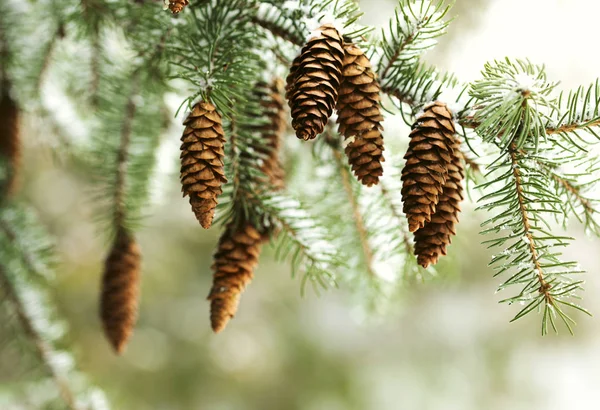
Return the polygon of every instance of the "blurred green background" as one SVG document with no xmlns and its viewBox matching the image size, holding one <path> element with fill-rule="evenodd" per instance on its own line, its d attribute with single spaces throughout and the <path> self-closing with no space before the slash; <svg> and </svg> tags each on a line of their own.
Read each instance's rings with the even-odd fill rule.
<svg viewBox="0 0 600 410">
<path fill-rule="evenodd" d="M 345 409 L 512 409 L 597 409 L 600 378 L 600 321 L 579 316 L 575 338 L 564 333 L 540 337 L 540 318 L 533 314 L 514 324 L 507 323 L 519 308 L 496 304 L 506 295 L 493 293 L 500 282 L 487 266 L 491 254 L 481 245 L 477 227 L 485 216 L 474 212 L 472 203 L 465 204 L 458 233 L 446 259 L 439 264 L 438 275 L 401 293 L 397 302 L 382 315 L 371 314 L 347 288 L 333 289 L 318 297 L 311 291 L 301 298 L 299 280 L 291 279 L 288 267 L 274 262 L 272 249 L 266 247 L 254 280 L 242 297 L 239 313 L 224 332 L 216 336 L 210 330 L 206 297 L 211 284 L 211 255 L 217 242 L 218 230 L 203 231 L 180 196 L 176 168 L 161 179 L 169 183 L 156 191 L 138 236 L 144 253 L 141 309 L 137 328 L 123 357 L 116 357 L 103 337 L 97 313 L 98 290 L 106 245 L 94 222 L 94 207 L 90 200 L 86 169 L 69 161 L 60 161 L 46 148 L 38 148 L 47 131 L 33 120 L 24 125 L 28 145 L 24 157 L 23 196 L 33 202 L 57 240 L 61 261 L 52 294 L 71 330 L 65 339 L 91 380 L 106 391 L 115 409 L 133 410 L 238 409 L 340 410 Z M 592 82 L 600 71 L 600 56 L 590 51 L 600 6 L 592 0 L 568 1 L 458 0 L 451 14 L 457 16 L 446 37 L 426 58 L 444 69 L 455 71 L 463 81 L 474 79 L 485 61 L 510 55 L 546 64 L 550 79 L 561 80 L 565 88 Z M 588 271 L 584 305 L 594 313 L 600 308 L 600 282 L 594 272 L 600 260 L 599 241 L 588 237 L 575 225 L 570 233 L 578 238 L 577 245 L 565 251 Z M 38 370 L 5 339 L 15 336 L 5 317 L 0 328 L 0 383 L 10 384 L 33 378 Z M 363 0 L 365 23 L 380 25 L 392 14 L 394 2 Z M 385 129 L 407 134 L 397 118 L 388 118 Z M 170 137 L 176 146 L 181 129 L 173 129 Z"/>
</svg>

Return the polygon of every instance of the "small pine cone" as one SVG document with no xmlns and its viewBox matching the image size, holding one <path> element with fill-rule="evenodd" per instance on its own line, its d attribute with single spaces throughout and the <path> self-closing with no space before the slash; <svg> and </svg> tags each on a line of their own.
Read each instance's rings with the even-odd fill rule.
<svg viewBox="0 0 600 410">
<path fill-rule="evenodd" d="M 16 175 L 20 160 L 19 116 L 19 109 L 15 101 L 9 96 L 8 85 L 3 84 L 0 96 L 0 199 L 8 196 L 14 191 L 16 184 Z"/>
<path fill-rule="evenodd" d="M 332 113 L 337 101 L 340 82 L 342 65 L 344 54 L 342 37 L 333 25 L 325 24 L 318 29 L 303 48 L 299 56 L 294 60 L 289 74 L 287 78 L 286 95 L 291 110 L 292 124 L 298 138 L 305 140 L 309 140 L 314 138 L 323 131 Z"/>
<path fill-rule="evenodd" d="M 181 175 L 182 191 L 184 196 L 189 195 L 192 208 L 200 224 L 207 229 L 211 226 L 217 202 L 217 198 L 222 192 L 222 184 L 226 182 L 224 171 L 224 146 L 225 140 L 221 117 L 214 106 L 207 102 L 198 102 L 184 123 L 186 127 L 181 140 Z"/>
<path fill-rule="evenodd" d="M 265 159 L 261 167 L 261 171 L 268 177 L 268 181 L 270 185 L 270 190 L 281 190 L 284 186 L 284 172 L 279 153 L 282 137 L 286 127 L 286 113 L 283 99 L 280 92 L 281 84 L 281 80 L 275 80 L 271 85 L 260 81 L 256 86 L 256 94 L 260 101 L 265 114 L 268 119 L 267 123 L 257 127 L 256 131 L 260 134 L 265 141 L 264 146 L 256 147 L 256 150 L 264 155 Z"/>
<path fill-rule="evenodd" d="M 383 119 L 379 108 L 380 100 L 380 87 L 374 73 L 371 68 L 371 63 L 360 48 L 353 44 L 344 44 L 345 55 L 342 72 L 342 79 L 339 91 L 339 98 L 337 104 L 339 131 L 344 136 L 347 143 L 345 151 L 352 169 L 360 182 L 367 186 L 371 186 L 379 182 L 379 178 L 383 173 L 382 163 L 384 159 L 382 153 L 384 149 L 381 131 L 383 129 L 380 123 Z"/>
<path fill-rule="evenodd" d="M 103 275 L 100 312 L 105 334 L 118 354 L 122 353 L 128 340 L 132 333 L 137 317 L 139 290 L 141 256 L 140 249 L 134 238 L 124 229 L 119 229 L 111 250 L 105 262 L 105 269 Z"/>
<path fill-rule="evenodd" d="M 455 227 L 459 220 L 458 215 L 460 211 L 460 202 L 464 199 L 463 194 L 462 181 L 465 175 L 462 163 L 462 157 L 459 140 L 455 139 L 453 146 L 453 152 L 452 161 L 448 167 L 448 176 L 434 214 L 430 222 L 426 223 L 424 227 L 415 232 L 415 252 L 419 264 L 426 268 L 431 264 L 436 264 L 441 255 L 446 255 L 446 248 L 451 242 L 451 237 L 456 234 Z"/>
<path fill-rule="evenodd" d="M 453 147 L 455 130 L 451 114 L 446 105 L 440 102 L 435 102 L 425 107 L 424 113 L 417 120 L 410 135 L 411 138 L 407 152 L 404 157 L 406 161 L 402 174 L 403 187 L 401 191 L 403 200 L 403 211 L 407 215 L 410 231 L 413 232 L 422 227 L 429 221 L 434 213 L 448 175 L 448 169 L 453 157 Z"/>
<path fill-rule="evenodd" d="M 189 4 L 189 0 L 168 0 L 168 7 L 173 14 L 177 14 L 181 12 L 185 6 Z"/>
<path fill-rule="evenodd" d="M 224 329 L 230 319 L 234 317 L 237 311 L 241 294 L 252 279 L 254 270 L 257 265 L 263 239 L 261 233 L 248 222 L 237 228 L 232 224 L 227 226 L 219 241 L 218 248 L 214 256 L 214 261 L 212 268 L 214 272 L 212 288 L 207 299 L 211 301 L 211 325 L 214 332 L 218 333 Z"/>
</svg>

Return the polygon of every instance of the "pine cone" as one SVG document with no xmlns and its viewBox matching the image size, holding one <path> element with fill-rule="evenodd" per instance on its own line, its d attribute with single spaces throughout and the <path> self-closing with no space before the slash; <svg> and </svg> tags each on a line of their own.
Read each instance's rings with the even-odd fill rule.
<svg viewBox="0 0 600 410">
<path fill-rule="evenodd" d="M 440 102 L 435 102 L 425 107 L 424 113 L 417 120 L 410 135 L 411 139 L 405 156 L 406 162 L 402 172 L 403 187 L 401 192 L 404 204 L 403 211 L 407 216 L 409 224 L 409 230 L 413 232 L 422 227 L 429 221 L 434 213 L 448 175 L 448 168 L 453 158 L 453 148 L 455 130 L 451 114 L 446 105 Z"/>
<path fill-rule="evenodd" d="M 105 334 L 118 354 L 122 353 L 128 340 L 132 333 L 137 317 L 139 290 L 141 253 L 138 245 L 133 237 L 124 229 L 119 229 L 111 250 L 105 262 L 105 269 L 103 275 L 100 312 Z"/>
<path fill-rule="evenodd" d="M 341 72 L 344 55 L 342 44 L 342 37 L 333 25 L 327 24 L 320 27 L 303 48 L 300 55 L 294 60 L 289 74 L 287 78 L 286 97 L 291 108 L 292 124 L 298 138 L 306 140 L 312 139 L 322 132 L 330 117 L 336 104 L 341 77 Z"/>
<path fill-rule="evenodd" d="M 198 102 L 184 123 L 186 127 L 181 140 L 181 175 L 182 191 L 184 196 L 189 195 L 192 208 L 200 224 L 207 229 L 211 226 L 217 202 L 217 198 L 222 192 L 222 185 L 226 180 L 223 161 L 225 140 L 221 117 L 214 106 L 207 102 Z"/>
<path fill-rule="evenodd" d="M 19 116 L 19 109 L 16 103 L 9 95 L 9 86 L 3 83 L 0 98 L 0 199 L 9 195 L 14 191 L 16 184 L 16 175 L 20 160 Z"/>
<path fill-rule="evenodd" d="M 426 268 L 431 264 L 436 264 L 441 255 L 446 255 L 446 248 L 451 242 L 451 237 L 456 234 L 455 225 L 459 222 L 458 215 L 460 211 L 460 203 L 463 199 L 462 186 L 462 181 L 465 175 L 462 163 L 462 155 L 460 149 L 460 144 L 456 138 L 453 145 L 453 152 L 452 161 L 448 168 L 448 177 L 443 187 L 443 193 L 440 195 L 435 214 L 432 217 L 430 222 L 426 223 L 424 227 L 415 232 L 415 252 L 419 264 Z"/>
<path fill-rule="evenodd" d="M 384 149 L 380 123 L 383 119 L 379 108 L 380 96 L 380 87 L 371 68 L 371 64 L 360 48 L 353 44 L 344 44 L 345 55 L 342 72 L 342 79 L 339 91 L 339 98 L 337 104 L 339 131 L 344 136 L 347 143 L 345 151 L 352 169 L 360 182 L 367 186 L 371 186 L 379 182 L 379 178 L 384 172 L 381 164 L 384 160 L 382 153 Z"/>
<path fill-rule="evenodd" d="M 261 233 L 249 223 L 245 223 L 237 228 L 231 222 L 220 238 L 217 251 L 214 256 L 214 261 L 212 268 L 214 272 L 212 288 L 208 297 L 211 302 L 211 325 L 214 332 L 218 333 L 224 329 L 230 319 L 236 314 L 241 294 L 252 279 L 254 270 L 257 265 L 263 239 Z"/>
<path fill-rule="evenodd" d="M 255 149 L 263 155 L 265 159 L 261 166 L 261 170 L 268 178 L 268 182 L 271 190 L 281 190 L 284 186 L 284 172 L 279 154 L 282 136 L 286 126 L 286 116 L 284 104 L 280 91 L 281 85 L 281 80 L 275 80 L 271 85 L 260 81 L 256 86 L 256 95 L 261 102 L 261 106 L 265 115 L 269 121 L 263 125 L 256 127 L 256 132 L 260 134 L 265 141 L 264 145 L 257 146 Z"/>
<path fill-rule="evenodd" d="M 168 7 L 173 14 L 177 14 L 181 12 L 185 6 L 189 4 L 189 0 L 169 0 L 168 3 Z"/>
</svg>

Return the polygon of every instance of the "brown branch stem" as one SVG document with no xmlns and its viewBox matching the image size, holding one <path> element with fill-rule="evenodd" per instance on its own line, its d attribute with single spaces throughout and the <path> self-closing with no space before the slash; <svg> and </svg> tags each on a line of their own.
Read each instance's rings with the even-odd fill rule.
<svg viewBox="0 0 600 410">
<path fill-rule="evenodd" d="M 124 226 L 126 214 L 125 196 L 126 194 L 126 180 L 130 147 L 133 122 L 137 107 L 135 101 L 135 97 L 138 87 L 138 79 L 137 72 L 133 74 L 132 83 L 132 87 L 126 104 L 124 120 L 121 128 L 120 143 L 117 153 L 115 181 L 115 189 L 113 195 L 114 212 L 113 213 L 113 224 L 116 229 Z"/>
<path fill-rule="evenodd" d="M 398 212 L 397 208 L 393 205 L 393 201 L 391 197 L 391 192 L 386 188 L 384 183 L 380 180 L 381 191 L 382 195 L 389 204 L 389 207 L 392 213 L 397 219 L 402 220 L 404 216 Z M 403 241 L 407 254 L 413 254 L 413 246 L 411 242 L 407 231 L 403 229 L 402 231 Z"/>
<path fill-rule="evenodd" d="M 343 186 L 351 206 L 353 214 L 353 218 L 359 237 L 365 260 L 367 271 L 372 278 L 376 276 L 373 266 L 373 262 L 374 258 L 372 250 L 368 240 L 368 233 L 354 193 L 352 187 L 351 179 L 352 177 L 348 169 L 345 165 L 340 151 L 333 146 L 332 152 L 333 151 L 337 166 L 340 172 Z"/>
<path fill-rule="evenodd" d="M 551 286 L 545 279 L 539 258 L 535 241 L 531 229 L 529 213 L 526 206 L 523 191 L 523 184 L 521 172 L 517 155 L 518 150 L 514 141 L 509 148 L 509 154 L 511 161 L 513 177 L 514 177 L 520 214 L 524 229 L 524 234 L 527 241 L 536 276 L 540 285 L 539 292 L 543 294 L 546 303 L 552 306 L 554 305 L 554 301 L 550 292 Z"/>
</svg>

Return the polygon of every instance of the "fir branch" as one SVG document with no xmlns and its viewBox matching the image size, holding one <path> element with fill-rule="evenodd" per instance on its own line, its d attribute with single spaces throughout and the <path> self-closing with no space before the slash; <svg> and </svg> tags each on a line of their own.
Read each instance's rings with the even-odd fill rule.
<svg viewBox="0 0 600 410">
<path fill-rule="evenodd" d="M 33 343 L 41 360 L 53 379 L 58 389 L 60 395 L 69 410 L 77 410 L 81 408 L 76 403 L 75 394 L 72 390 L 68 381 L 63 375 L 56 371 L 56 367 L 51 364 L 53 359 L 53 350 L 48 342 L 47 342 L 39 335 L 23 307 L 23 303 L 19 297 L 11 282 L 6 275 L 4 266 L 0 265 L 0 284 L 10 302 L 13 306 L 17 317 L 24 331 Z M 4 233 L 8 235 L 6 228 L 0 221 L 0 228 Z M 28 256 L 22 259 L 27 264 Z"/>
<path fill-rule="evenodd" d="M 91 44 L 91 50 L 92 54 L 90 64 L 91 77 L 90 86 L 90 90 L 91 102 L 93 106 L 98 106 L 98 100 L 97 95 L 101 76 L 100 71 L 100 64 L 102 49 L 100 38 L 100 33 L 96 31 L 97 32 L 92 33 Z"/>
<path fill-rule="evenodd" d="M 401 204 L 397 203 L 393 198 L 392 194 L 386 186 L 386 181 L 380 181 L 381 187 L 381 193 L 390 211 L 395 218 L 400 221 L 404 220 L 405 218 L 401 208 Z M 408 255 L 412 255 L 414 251 L 414 247 L 407 230 L 402 229 L 402 241 L 404 245 L 405 250 Z"/>
<path fill-rule="evenodd" d="M 318 223 L 314 215 L 309 214 L 298 201 L 282 193 L 277 195 L 262 197 L 260 203 L 265 213 L 271 216 L 274 223 L 281 229 L 276 250 L 276 257 L 281 261 L 291 256 L 292 275 L 295 276 L 298 271 L 303 271 L 302 288 L 303 293 L 307 282 L 311 283 L 316 292 L 321 287 L 326 288 L 335 284 L 335 273 L 338 268 L 344 266 L 344 262 L 331 242 L 330 235 L 323 225 Z"/>
<path fill-rule="evenodd" d="M 549 291 L 551 286 L 546 280 L 538 255 L 537 247 L 531 229 L 529 212 L 527 208 L 526 201 L 524 195 L 524 188 L 521 176 L 521 171 L 519 167 L 519 163 L 516 156 L 517 148 L 516 144 L 512 142 L 509 152 L 517 197 L 517 201 L 519 209 L 522 224 L 524 228 L 524 233 L 534 267 L 534 271 L 537 277 L 539 284 L 539 292 L 543 295 L 545 303 L 554 307 L 555 303 Z"/>
<path fill-rule="evenodd" d="M 373 268 L 373 251 L 369 242 L 368 234 L 358 202 L 353 185 L 354 179 L 345 163 L 341 152 L 336 147 L 332 147 L 333 154 L 335 159 L 337 168 L 341 178 L 343 187 L 352 209 L 352 214 L 354 222 L 359 238 L 362 249 L 366 267 L 368 273 L 371 277 L 375 277 L 376 275 Z"/>
<path fill-rule="evenodd" d="M 125 196 L 126 190 L 126 178 L 128 166 L 129 153 L 133 123 L 136 112 L 136 105 L 134 97 L 137 93 L 139 80 L 137 72 L 133 74 L 131 81 L 132 87 L 125 108 L 124 119 L 121 127 L 120 142 L 117 153 L 113 199 L 113 225 L 115 232 L 124 225 L 126 214 Z"/>
<path fill-rule="evenodd" d="M 44 287 L 44 282 L 53 276 L 54 252 L 53 246 L 32 211 L 21 204 L 8 204 L 0 209 L 0 286 L 5 292 L 27 337 L 32 341 L 40 360 L 53 379 L 59 394 L 70 410 L 107 409 L 106 400 L 101 391 L 82 382 L 74 367 L 74 361 L 70 354 L 57 347 L 65 330 L 61 323 L 57 321 L 52 303 Z"/>
<path fill-rule="evenodd" d="M 297 23 L 298 19 L 293 19 L 275 5 L 263 2 L 261 2 L 257 10 L 256 14 L 252 16 L 251 21 L 255 24 L 270 32 L 275 36 L 283 39 L 295 45 L 299 46 L 303 46 L 303 35 L 302 37 L 303 28 Z"/>
<path fill-rule="evenodd" d="M 37 75 L 35 90 L 38 94 L 40 91 L 48 69 L 56 46 L 59 41 L 60 40 L 65 37 L 65 27 L 63 22 L 59 21 L 57 25 L 56 30 L 50 35 L 50 39 L 47 44 L 42 54 L 42 61 L 41 66 Z"/>
<path fill-rule="evenodd" d="M 440 1 L 434 2 L 427 0 L 415 3 L 410 0 L 401 0 L 395 11 L 395 16 L 389 21 L 389 32 L 382 31 L 382 40 L 380 46 L 383 55 L 378 65 L 378 69 L 383 87 L 396 88 L 391 84 L 406 73 L 406 70 L 418 63 L 420 55 L 437 44 L 435 39 L 444 34 L 449 22 L 443 19 L 451 7 Z"/>
<path fill-rule="evenodd" d="M 545 132 L 549 135 L 567 133 L 585 129 L 592 127 L 600 126 L 600 117 L 599 119 L 595 119 L 581 122 L 577 122 L 566 124 L 561 125 L 556 127 L 547 127 Z"/>
</svg>

